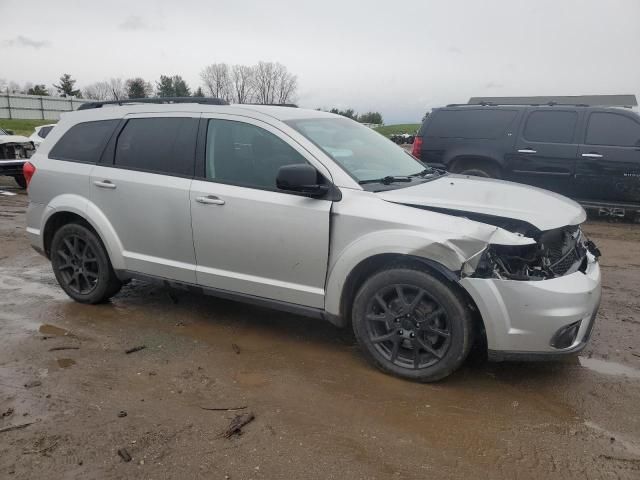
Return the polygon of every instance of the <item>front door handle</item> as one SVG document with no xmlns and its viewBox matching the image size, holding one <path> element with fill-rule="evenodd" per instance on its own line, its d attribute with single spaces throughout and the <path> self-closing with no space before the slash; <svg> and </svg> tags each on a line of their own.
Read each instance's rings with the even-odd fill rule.
<svg viewBox="0 0 640 480">
<path fill-rule="evenodd" d="M 594 153 L 584 153 L 580 156 L 587 158 L 603 158 L 603 156 L 602 154 Z"/>
<path fill-rule="evenodd" d="M 536 150 L 530 149 L 520 149 L 519 148 L 518 153 L 532 154 L 536 154 L 537 152 Z"/>
<path fill-rule="evenodd" d="M 94 181 L 93 184 L 99 188 L 114 189 L 116 188 L 116 185 L 114 184 L 109 180 L 104 180 L 102 181 Z"/>
<path fill-rule="evenodd" d="M 206 196 L 199 196 L 195 198 L 198 203 L 216 205 L 224 205 L 225 201 L 213 195 L 210 195 Z"/>
</svg>

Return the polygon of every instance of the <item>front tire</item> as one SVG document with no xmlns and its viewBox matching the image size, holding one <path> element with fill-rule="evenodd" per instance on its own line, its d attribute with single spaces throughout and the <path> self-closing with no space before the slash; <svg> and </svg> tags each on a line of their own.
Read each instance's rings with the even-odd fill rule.
<svg viewBox="0 0 640 480">
<path fill-rule="evenodd" d="M 54 234 L 51 245 L 50 254 L 53 271 L 60 286 L 71 298 L 80 303 L 95 304 L 105 302 L 119 291 L 122 285 L 115 274 L 108 257 L 106 250 L 101 241 L 93 231 L 82 225 L 73 222 L 62 227 Z"/>
<path fill-rule="evenodd" d="M 472 314 L 457 292 L 439 278 L 424 271 L 405 268 L 393 268 L 376 273 L 362 285 L 355 298 L 352 313 L 352 324 L 357 341 L 368 360 L 381 370 L 406 379 L 423 382 L 433 382 L 446 377 L 459 368 L 469 353 L 473 339 Z"/>
</svg>

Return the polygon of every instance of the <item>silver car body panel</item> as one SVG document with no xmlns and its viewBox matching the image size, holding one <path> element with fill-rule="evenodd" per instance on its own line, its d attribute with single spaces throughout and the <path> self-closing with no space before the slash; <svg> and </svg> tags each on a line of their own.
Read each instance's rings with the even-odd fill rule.
<svg viewBox="0 0 640 480">
<path fill-rule="evenodd" d="M 320 310 L 334 316 L 340 315 L 342 293 L 349 274 L 363 261 L 380 254 L 411 255 L 429 260 L 458 276 L 465 263 L 481 254 L 490 244 L 528 245 L 536 242 L 531 238 L 474 220 L 415 207 L 447 208 L 521 220 L 543 230 L 581 223 L 585 218 L 582 208 L 566 198 L 536 188 L 511 183 L 446 176 L 410 187 L 376 193 L 367 191 L 313 143 L 281 121 L 290 119 L 334 116 L 330 113 L 279 107 L 144 104 L 81 111 L 64 114 L 30 161 L 38 168 L 29 186 L 30 204 L 27 215 L 27 233 L 33 245 L 42 251 L 44 230 L 49 218 L 59 212 L 72 212 L 86 219 L 102 238 L 115 270 L 139 273 Z M 341 201 L 320 200 L 279 192 L 115 168 L 48 159 L 50 149 L 74 123 L 101 119 L 172 115 L 216 118 L 246 122 L 265 129 L 287 142 L 341 191 Z M 458 282 L 471 296 L 484 321 L 490 350 L 541 352 L 550 351 L 549 338 L 557 329 L 577 319 L 588 318 L 596 310 L 600 295 L 600 271 L 596 260 L 591 256 L 586 274 L 581 272 L 538 282 L 463 277 Z M 97 189 L 92 182 L 107 180 L 117 185 L 115 189 Z M 211 195 L 218 197 L 224 204 L 204 204 L 198 198 Z M 590 322 L 583 322 L 578 341 Z"/>
<path fill-rule="evenodd" d="M 450 174 L 434 181 L 410 187 L 379 193 L 380 197 L 392 202 L 476 213 L 519 220 L 526 222 L 543 231 L 570 225 L 582 224 L 586 219 L 586 213 L 578 203 L 559 194 L 535 187 L 494 179 Z"/>
</svg>

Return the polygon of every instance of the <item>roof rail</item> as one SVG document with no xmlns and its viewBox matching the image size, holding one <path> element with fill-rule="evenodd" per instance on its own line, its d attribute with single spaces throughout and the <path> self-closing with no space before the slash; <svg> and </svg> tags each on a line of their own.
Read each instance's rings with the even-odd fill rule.
<svg viewBox="0 0 640 480">
<path fill-rule="evenodd" d="M 545 103 L 505 103 L 485 102 L 481 102 L 474 104 L 449 104 L 445 107 L 472 106 L 537 106 L 574 106 L 581 107 L 598 106 L 596 105 L 591 105 L 583 103 L 562 103 L 552 101 Z"/>
<path fill-rule="evenodd" d="M 266 103 L 268 104 L 262 103 L 249 103 L 246 105 L 261 106 L 278 106 L 283 107 L 298 108 L 298 104 L 288 103 Z"/>
<path fill-rule="evenodd" d="M 134 104 L 166 104 L 189 103 L 212 105 L 228 105 L 227 101 L 219 98 L 203 97 L 156 97 L 152 98 L 146 98 L 126 99 L 110 101 L 101 101 L 84 103 L 79 106 L 78 110 L 101 108 L 105 105 L 120 105 L 118 106 Z"/>
<path fill-rule="evenodd" d="M 608 95 L 568 95 L 562 96 L 558 95 L 544 96 L 524 96 L 502 97 L 480 96 L 482 97 L 471 97 L 467 103 L 478 105 L 486 104 L 505 105 L 516 105 L 549 106 L 556 105 L 606 107 L 622 107 L 631 108 L 638 105 L 636 96 L 632 94 L 616 94 Z"/>
</svg>

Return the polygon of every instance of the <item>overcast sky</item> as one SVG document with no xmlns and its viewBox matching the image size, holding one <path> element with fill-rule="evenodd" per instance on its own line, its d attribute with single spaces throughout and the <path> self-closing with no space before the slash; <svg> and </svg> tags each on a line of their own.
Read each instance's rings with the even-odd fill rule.
<svg viewBox="0 0 640 480">
<path fill-rule="evenodd" d="M 481 1 L 425 0 L 393 2 L 370 0 L 325 0 L 312 2 L 281 0 L 207 0 L 155 1 L 147 0 L 59 1 L 0 0 L 0 77 L 8 81 L 42 83 L 50 87 L 62 73 L 71 73 L 79 86 L 114 77 L 141 76 L 154 82 L 162 74 L 181 74 L 193 88 L 200 85 L 199 73 L 205 65 L 216 62 L 253 64 L 261 60 L 283 62 L 299 79 L 298 104 L 305 107 L 351 107 L 358 111 L 380 110 L 387 123 L 418 121 L 428 108 L 448 103 L 466 102 L 470 96 L 607 94 L 624 93 L 640 94 L 640 0 L 493 0 Z"/>
</svg>

